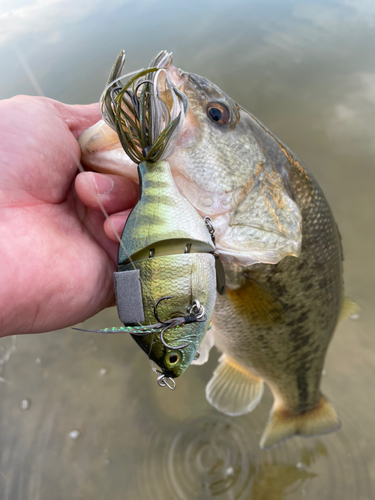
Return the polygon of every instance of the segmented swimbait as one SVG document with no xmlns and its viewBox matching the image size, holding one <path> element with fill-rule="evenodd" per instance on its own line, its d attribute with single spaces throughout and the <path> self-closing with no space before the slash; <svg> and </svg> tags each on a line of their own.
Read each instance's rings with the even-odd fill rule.
<svg viewBox="0 0 375 500">
<path fill-rule="evenodd" d="M 139 201 L 128 218 L 121 239 L 118 258 L 118 269 L 114 276 L 116 300 L 120 319 L 125 324 L 124 328 L 99 330 L 104 333 L 129 332 L 138 344 L 161 370 L 157 370 L 159 385 L 174 388 L 174 382 L 170 380 L 181 375 L 193 360 L 197 358 L 197 350 L 210 324 L 216 297 L 215 245 L 209 218 L 205 221 L 187 200 L 181 196 L 174 182 L 168 162 L 163 161 L 173 153 L 177 141 L 180 136 L 189 105 L 186 96 L 177 89 L 163 68 L 166 53 L 160 53 L 151 63 L 149 68 L 134 75 L 123 86 L 118 78 L 125 63 L 125 54 L 121 52 L 111 72 L 108 83 L 101 100 L 101 111 L 106 123 L 116 130 L 123 148 L 132 161 L 137 162 L 140 188 Z"/>
</svg>

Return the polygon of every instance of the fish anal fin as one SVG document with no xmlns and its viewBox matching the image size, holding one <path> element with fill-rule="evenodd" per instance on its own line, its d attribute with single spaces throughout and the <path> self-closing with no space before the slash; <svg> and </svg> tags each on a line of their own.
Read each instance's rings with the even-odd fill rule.
<svg viewBox="0 0 375 500">
<path fill-rule="evenodd" d="M 339 322 L 343 321 L 353 315 L 358 313 L 360 309 L 360 307 L 353 301 L 349 298 L 348 297 L 344 297 L 339 318 Z"/>
<path fill-rule="evenodd" d="M 310 437 L 329 433 L 339 429 L 341 425 L 335 410 L 329 401 L 322 395 L 317 405 L 312 409 L 301 414 L 294 414 L 275 404 L 271 411 L 269 420 L 261 438 L 260 445 L 262 449 L 271 447 L 291 437 L 298 435 Z"/>
<path fill-rule="evenodd" d="M 260 284 L 260 283 L 251 277 L 248 273 L 244 273 L 246 280 L 242 287 L 235 289 L 227 289 L 226 293 L 230 301 L 241 308 L 241 314 L 246 316 L 247 321 L 253 325 L 260 325 L 271 326 L 276 323 L 282 323 L 285 319 L 285 310 L 283 304 Z"/>
<path fill-rule="evenodd" d="M 241 415 L 252 411 L 257 405 L 262 397 L 264 384 L 262 379 L 254 375 L 224 354 L 219 360 L 219 364 L 206 387 L 206 397 L 209 403 L 219 411 L 231 416 Z"/>
</svg>

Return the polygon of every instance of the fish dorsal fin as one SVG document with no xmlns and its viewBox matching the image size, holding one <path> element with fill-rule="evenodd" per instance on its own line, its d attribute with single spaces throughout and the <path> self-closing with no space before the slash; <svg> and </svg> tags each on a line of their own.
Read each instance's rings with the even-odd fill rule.
<svg viewBox="0 0 375 500">
<path fill-rule="evenodd" d="M 348 297 L 344 297 L 339 317 L 339 322 L 343 321 L 351 316 L 356 314 L 360 311 L 360 307 L 353 301 L 349 298 Z"/>
<path fill-rule="evenodd" d="M 219 360 L 219 364 L 206 388 L 206 397 L 209 403 L 219 411 L 232 416 L 244 414 L 253 410 L 257 405 L 262 397 L 264 384 L 262 379 L 254 375 L 224 354 Z"/>
<path fill-rule="evenodd" d="M 264 325 L 271 326 L 276 323 L 282 323 L 285 319 L 285 309 L 282 303 L 270 292 L 263 287 L 263 285 L 246 272 L 244 275 L 246 280 L 240 288 L 232 289 L 227 289 L 226 294 L 231 302 L 238 305 L 241 309 L 241 313 L 245 315 L 249 324 L 258 325 Z"/>
<path fill-rule="evenodd" d="M 270 447 L 296 435 L 307 436 L 313 436 L 330 433 L 340 428 L 341 425 L 335 410 L 329 401 L 322 395 L 317 405 L 309 411 L 299 414 L 294 414 L 275 404 L 270 413 L 270 417 L 260 442 L 260 446 L 262 449 Z"/>
</svg>

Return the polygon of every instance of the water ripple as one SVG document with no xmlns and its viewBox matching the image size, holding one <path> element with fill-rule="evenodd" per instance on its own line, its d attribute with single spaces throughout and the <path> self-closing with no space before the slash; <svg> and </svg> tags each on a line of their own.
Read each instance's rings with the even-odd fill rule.
<svg viewBox="0 0 375 500">
<path fill-rule="evenodd" d="M 255 414 L 239 418 L 210 414 L 203 417 L 187 422 L 173 432 L 154 431 L 148 435 L 146 449 L 148 449 L 147 457 L 139 471 L 139 488 L 142 500 L 206 500 L 213 498 L 220 500 L 281 500 L 326 498 L 332 500 L 351 498 L 358 500 L 370 500 L 372 496 L 368 467 L 361 455 L 354 425 L 346 418 L 343 430 L 331 435 L 313 439 L 295 438 L 273 449 L 263 451 L 259 449 L 259 435 L 252 430 L 262 427 Z"/>
</svg>

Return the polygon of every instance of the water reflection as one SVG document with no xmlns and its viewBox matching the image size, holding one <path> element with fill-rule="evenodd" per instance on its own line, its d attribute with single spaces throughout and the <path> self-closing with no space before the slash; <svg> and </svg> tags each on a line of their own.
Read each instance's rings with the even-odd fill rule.
<svg viewBox="0 0 375 500">
<path fill-rule="evenodd" d="M 249 438 L 240 426 L 228 419 L 211 417 L 196 420 L 185 426 L 177 433 L 169 447 L 167 460 L 169 477 L 173 488 L 178 498 L 182 500 L 209 497 L 226 498 L 229 490 L 235 499 L 243 492 L 247 490 L 252 481 L 255 471 L 255 459 L 246 452 L 248 448 L 245 444 Z M 256 446 L 256 439 L 251 445 Z"/>
<path fill-rule="evenodd" d="M 295 500 L 300 498 L 339 500 L 369 500 L 373 498 L 371 479 L 372 422 L 365 423 L 367 412 L 345 407 L 345 394 L 330 388 L 343 424 L 341 430 L 333 434 L 314 439 L 295 438 L 273 449 L 261 451 L 258 443 L 273 399 L 267 390 L 260 406 L 251 414 L 235 418 L 221 416 L 205 402 L 204 387 L 216 364 L 215 354 L 204 366 L 190 368 L 180 380 L 176 392 L 164 390 L 157 386 L 147 361 L 135 343 L 129 337 L 92 335 L 67 330 L 54 335 L 24 336 L 16 342 L 10 338 L 1 340 L 2 354 L 1 376 L 8 382 L 0 383 L 1 404 L 0 413 L 0 491 L 2 500 L 23 498 L 46 500 L 53 494 L 54 500 L 79 499 L 84 498 L 120 500 L 134 500 L 207 500 L 211 498 L 234 500 Z M 108 311 L 90 321 L 103 325 L 115 320 L 115 311 Z M 325 383 L 333 378 L 331 366 L 324 378 Z M 55 491 L 55 481 L 63 483 L 60 491 Z"/>
<path fill-rule="evenodd" d="M 263 451 L 259 450 L 258 441 L 259 437 L 252 431 L 253 427 L 257 428 L 259 423 L 252 417 L 235 419 L 217 415 L 207 415 L 183 424 L 171 435 L 155 431 L 148 438 L 146 447 L 148 451 L 143 464 L 138 473 L 138 482 L 139 494 L 142 499 L 170 500 L 205 500 L 211 498 L 219 499 L 290 500 L 305 497 L 311 499 L 328 498 L 332 500 L 347 498 L 366 499 L 372 498 L 369 476 L 362 462 L 352 458 L 350 466 L 344 463 L 357 446 L 349 442 L 344 434 L 340 433 L 325 440 L 317 439 L 295 439 L 274 449 Z"/>
</svg>

